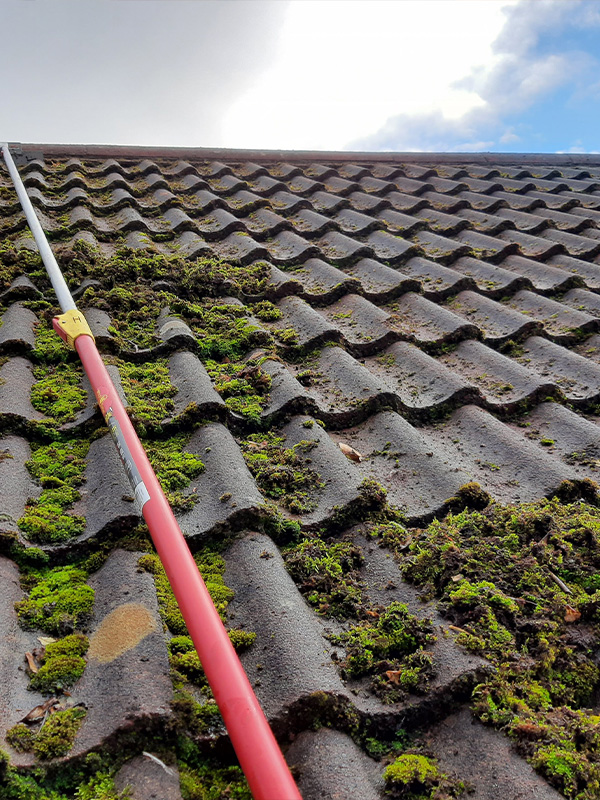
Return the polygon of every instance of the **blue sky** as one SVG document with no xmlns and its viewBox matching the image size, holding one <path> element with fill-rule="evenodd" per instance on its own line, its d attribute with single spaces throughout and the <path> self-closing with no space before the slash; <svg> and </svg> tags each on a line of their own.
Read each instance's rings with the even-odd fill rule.
<svg viewBox="0 0 600 800">
<path fill-rule="evenodd" d="M 0 65 L 3 80 L 0 110 L 0 141 L 87 143 L 286 149 L 339 150 L 549 152 L 600 152 L 600 3 L 596 0 L 89 0 L 2 0 L 4 33 Z"/>
</svg>

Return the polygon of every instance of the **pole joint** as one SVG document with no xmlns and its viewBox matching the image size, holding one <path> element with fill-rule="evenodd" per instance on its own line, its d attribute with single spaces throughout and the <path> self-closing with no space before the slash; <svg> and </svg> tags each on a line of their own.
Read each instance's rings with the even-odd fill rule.
<svg viewBox="0 0 600 800">
<path fill-rule="evenodd" d="M 94 340 L 92 332 L 83 314 L 78 309 L 73 309 L 53 318 L 53 327 L 55 331 L 66 344 L 73 349 L 75 349 L 75 340 L 81 335 L 88 335 Z"/>
</svg>

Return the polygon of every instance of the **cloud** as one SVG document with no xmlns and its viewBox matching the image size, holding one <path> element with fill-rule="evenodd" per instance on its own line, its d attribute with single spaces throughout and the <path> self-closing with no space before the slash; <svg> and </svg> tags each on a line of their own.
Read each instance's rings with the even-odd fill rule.
<svg viewBox="0 0 600 800">
<path fill-rule="evenodd" d="M 295 1 L 290 3 L 280 35 L 275 59 L 244 95 L 230 106 L 223 128 L 226 145 L 284 148 L 315 149 L 339 149 L 351 139 L 366 138 L 375 130 L 379 130 L 401 109 L 404 114 L 427 116 L 438 110 L 448 118 L 459 117 L 482 103 L 475 91 L 458 86 L 458 81 L 492 56 L 491 46 L 505 22 L 500 9 L 507 4 L 499 0 L 449 2 L 444 0 L 389 2 L 378 0 L 322 0 L 318 2 Z"/>
<path fill-rule="evenodd" d="M 409 150 L 413 149 L 459 151 L 484 143 L 490 147 L 515 143 L 521 138 L 507 121 L 564 87 L 570 87 L 572 93 L 584 92 L 586 76 L 597 73 L 598 62 L 594 55 L 560 41 L 560 36 L 570 27 L 582 28 L 585 22 L 600 25 L 600 14 L 596 6 L 579 0 L 522 0 L 518 3 L 504 7 L 505 22 L 493 44 L 488 62 L 475 65 L 468 73 L 454 83 L 453 88 L 464 90 L 479 99 L 479 105 L 466 111 L 460 118 L 450 118 L 444 114 L 412 115 L 403 113 L 391 118 L 374 134 L 352 142 L 348 149 Z M 547 52 L 543 45 L 546 37 L 558 37 L 558 51 Z"/>
<path fill-rule="evenodd" d="M 98 142 L 132 144 L 194 145 L 214 146 L 219 143 L 221 120 L 229 103 L 249 86 L 271 60 L 288 2 L 257 0 L 253 2 L 219 2 L 215 0 L 130 0 L 126 2 L 45 0 L 2 0 L 2 20 L 0 134 L 4 139 L 45 142 Z"/>
</svg>

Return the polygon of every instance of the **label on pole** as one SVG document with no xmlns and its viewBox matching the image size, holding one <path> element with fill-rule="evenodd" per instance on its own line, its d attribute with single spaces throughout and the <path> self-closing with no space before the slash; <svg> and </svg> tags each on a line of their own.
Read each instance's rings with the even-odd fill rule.
<svg viewBox="0 0 600 800">
<path fill-rule="evenodd" d="M 111 406 L 104 414 L 108 427 L 113 438 L 130 482 L 133 488 L 135 497 L 141 508 L 150 500 L 150 495 L 135 463 L 128 446 L 118 421 L 115 417 Z"/>
</svg>

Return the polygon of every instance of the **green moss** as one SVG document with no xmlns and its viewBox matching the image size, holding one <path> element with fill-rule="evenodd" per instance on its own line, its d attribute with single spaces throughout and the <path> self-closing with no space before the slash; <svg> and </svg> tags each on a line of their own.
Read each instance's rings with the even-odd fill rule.
<svg viewBox="0 0 600 800">
<path fill-rule="evenodd" d="M 319 474 L 309 466 L 311 462 L 307 455 L 319 443 L 315 441 L 302 440 L 289 449 L 284 446 L 285 439 L 270 432 L 263 434 L 253 434 L 241 442 L 244 458 L 261 491 L 268 497 L 277 501 L 291 512 L 299 515 L 308 513 L 316 508 L 318 495 L 325 486 Z"/>
<path fill-rule="evenodd" d="M 599 785 L 597 724 L 599 719 L 585 710 L 600 688 L 600 672 L 595 654 L 594 639 L 585 630 L 595 630 L 599 621 L 600 509 L 585 502 L 566 503 L 546 499 L 539 502 L 505 506 L 493 503 L 483 510 L 454 513 L 422 530 L 412 531 L 408 542 L 388 540 L 396 549 L 402 573 L 423 589 L 426 596 L 438 598 L 438 608 L 454 626 L 458 643 L 487 657 L 497 669 L 494 675 L 476 688 L 473 698 L 475 715 L 511 735 L 518 749 L 558 789 L 570 800 L 592 800 Z"/>
<path fill-rule="evenodd" d="M 42 265 L 40 254 L 28 248 L 17 248 L 12 242 L 4 241 L 0 243 L 0 289 L 4 290 L 9 288 L 14 279 L 24 273 L 30 273 L 40 269 Z M 18 199 L 13 195 L 16 203 Z"/>
<path fill-rule="evenodd" d="M 252 312 L 254 316 L 263 321 L 274 321 L 279 319 L 282 317 L 282 313 L 280 309 L 270 301 L 262 301 L 252 306 Z"/>
<path fill-rule="evenodd" d="M 87 713 L 84 708 L 78 707 L 57 712 L 49 717 L 44 725 L 36 735 L 33 744 L 33 753 L 41 760 L 46 760 L 66 755 L 72 747 L 76 736 Z"/>
<path fill-rule="evenodd" d="M 81 707 L 74 708 L 58 711 L 50 715 L 40 729 L 36 733 L 21 722 L 7 732 L 7 741 L 16 749 L 22 752 L 33 752 L 38 759 L 47 760 L 66 755 L 72 747 L 77 733 L 87 712 Z"/>
<path fill-rule="evenodd" d="M 151 425 L 158 426 L 167 417 L 173 413 L 174 407 L 173 397 L 177 394 L 177 389 L 171 382 L 168 363 L 168 359 L 157 359 L 152 362 L 140 364 L 122 361 L 117 362 L 123 390 L 128 400 L 129 406 L 128 410 L 134 422 L 138 421 L 144 425 Z"/>
<path fill-rule="evenodd" d="M 383 775 L 386 787 L 386 794 L 396 798 L 403 798 L 403 800 L 448 800 L 462 796 L 466 788 L 463 782 L 454 779 L 441 772 L 435 760 L 425 755 L 407 753 L 401 755 L 392 763 L 387 766 Z"/>
<path fill-rule="evenodd" d="M 35 734 L 25 723 L 18 723 L 7 731 L 6 736 L 6 740 L 10 746 L 14 748 L 18 752 L 28 752 L 32 750 L 35 738 Z"/>
<path fill-rule="evenodd" d="M 89 646 L 89 640 L 83 634 L 72 634 L 46 646 L 41 666 L 37 672 L 31 676 L 30 688 L 46 694 L 56 694 L 67 688 L 71 687 L 82 675 L 86 666 L 84 656 Z"/>
<path fill-rule="evenodd" d="M 260 368 L 260 363 L 246 362 L 228 362 L 220 364 L 212 360 L 207 360 L 206 367 L 208 372 L 215 385 L 216 389 L 225 400 L 226 405 L 231 411 L 253 420 L 259 420 L 262 411 L 268 405 L 270 398 L 271 376 Z"/>
<path fill-rule="evenodd" d="M 52 634 L 69 632 L 79 625 L 84 624 L 90 617 L 94 601 L 94 590 L 85 583 L 87 572 L 73 566 L 68 566 L 47 570 L 42 573 L 29 593 L 29 597 L 14 604 L 20 623 L 26 627 L 39 628 Z"/>
<path fill-rule="evenodd" d="M 214 700 L 210 699 L 203 703 L 198 702 L 190 692 L 178 689 L 171 704 L 176 715 L 179 726 L 189 735 L 193 737 L 222 734 L 226 731 L 219 709 Z"/>
<path fill-rule="evenodd" d="M 342 634 L 329 636 L 333 644 L 345 646 L 347 656 L 340 663 L 343 674 L 349 678 L 372 677 L 371 685 L 373 690 L 387 702 L 395 702 L 404 697 L 407 692 L 419 692 L 425 689 L 433 673 L 432 658 L 423 648 L 435 641 L 430 620 L 421 620 L 410 614 L 406 605 L 395 602 L 375 613 L 377 620 L 360 623 Z"/>
<path fill-rule="evenodd" d="M 241 769 L 237 766 L 225 766 L 221 763 L 206 757 L 193 742 L 186 738 L 181 737 L 178 742 L 178 762 L 180 778 L 180 786 L 183 800 L 221 800 L 226 797 L 235 800 L 251 800 L 252 797 Z"/>
<path fill-rule="evenodd" d="M 73 420 L 79 411 L 85 407 L 86 401 L 86 392 L 81 388 L 82 371 L 76 365 L 62 363 L 57 365 L 41 366 L 34 368 L 34 375 L 37 381 L 32 388 L 30 397 L 33 407 L 59 424 Z"/>
<path fill-rule="evenodd" d="M 139 561 L 139 566 L 151 573 L 154 577 L 161 615 L 165 623 L 171 632 L 177 636 L 188 636 L 187 629 L 162 565 L 157 555 L 148 554 L 141 557 Z M 195 555 L 195 560 L 209 592 L 222 619 L 225 619 L 226 609 L 234 595 L 233 591 L 225 585 L 223 575 L 225 568 L 225 561 L 218 553 L 205 549 Z"/>
<path fill-rule="evenodd" d="M 37 673 L 32 676 L 30 683 L 30 688 L 45 694 L 55 694 L 71 686 L 82 676 L 85 669 L 86 663 L 82 657 L 61 655 L 51 659 L 46 660 Z"/>
<path fill-rule="evenodd" d="M 44 543 L 54 543 L 67 540 L 81 534 L 85 527 L 85 518 L 64 512 L 80 497 L 77 487 L 83 483 L 86 457 L 90 443 L 85 441 L 62 442 L 58 441 L 47 445 L 31 443 L 32 455 L 26 465 L 31 475 L 41 483 L 43 489 L 39 498 L 31 500 L 26 506 L 24 515 L 19 521 L 19 526 L 30 539 Z"/>
<path fill-rule="evenodd" d="M 188 486 L 190 481 L 202 473 L 204 469 L 204 464 L 198 457 L 184 450 L 190 437 L 186 434 L 181 434 L 166 440 L 150 441 L 145 442 L 145 449 L 151 464 L 170 504 L 176 510 L 190 510 L 198 499 L 194 494 L 186 494 L 183 490 Z"/>
<path fill-rule="evenodd" d="M 326 542 L 319 537 L 306 539 L 298 544 L 288 548 L 283 552 L 286 568 L 309 603 L 324 615 L 341 619 L 360 616 L 363 602 L 364 583 L 360 578 L 360 568 L 364 561 L 362 550 L 350 542 L 336 541 Z"/>
</svg>

